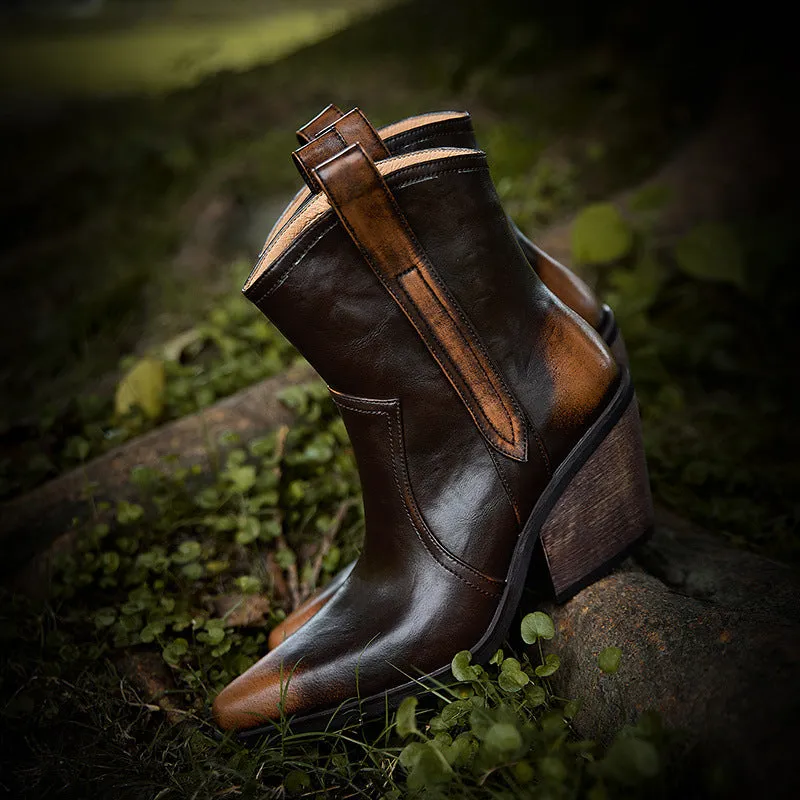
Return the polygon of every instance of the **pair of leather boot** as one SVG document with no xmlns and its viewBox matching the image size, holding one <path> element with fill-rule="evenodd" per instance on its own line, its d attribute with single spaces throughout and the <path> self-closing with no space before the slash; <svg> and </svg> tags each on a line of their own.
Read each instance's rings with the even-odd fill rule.
<svg viewBox="0 0 800 800">
<path fill-rule="evenodd" d="M 306 183 L 275 225 L 243 291 L 301 352 L 325 380 L 345 422 L 357 460 L 365 504 L 366 530 L 361 556 L 319 594 L 289 616 L 270 636 L 271 652 L 222 691 L 213 706 L 220 727 L 256 735 L 282 715 L 294 716 L 298 728 L 340 724 L 378 712 L 418 691 L 425 678 L 446 678 L 453 655 L 469 649 L 476 664 L 487 661 L 506 637 L 529 573 L 544 576 L 549 591 L 561 602 L 606 570 L 652 525 L 652 507 L 636 402 L 614 316 L 574 274 L 542 253 L 511 224 L 502 209 L 466 112 L 444 112 L 411 118 L 376 131 L 357 108 L 345 115 L 331 105 L 297 133 L 302 146 L 292 155 Z"/>
</svg>

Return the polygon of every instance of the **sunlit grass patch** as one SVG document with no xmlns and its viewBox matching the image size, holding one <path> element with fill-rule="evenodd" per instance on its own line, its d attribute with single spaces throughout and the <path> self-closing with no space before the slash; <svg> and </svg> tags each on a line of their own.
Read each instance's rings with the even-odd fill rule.
<svg viewBox="0 0 800 800">
<path fill-rule="evenodd" d="M 274 62 L 289 53 L 341 30 L 358 17 L 388 4 L 386 0 L 339 0 L 331 3 L 300 2 L 291 7 L 261 11 L 231 19 L 205 18 L 175 20 L 169 17 L 110 26 L 82 25 L 55 30 L 6 33 L 0 37 L 0 72 L 4 85 L 20 91 L 32 90 L 88 96 L 130 92 L 156 92 L 194 85 L 206 75 L 223 70 L 243 71 L 256 65 Z"/>
</svg>

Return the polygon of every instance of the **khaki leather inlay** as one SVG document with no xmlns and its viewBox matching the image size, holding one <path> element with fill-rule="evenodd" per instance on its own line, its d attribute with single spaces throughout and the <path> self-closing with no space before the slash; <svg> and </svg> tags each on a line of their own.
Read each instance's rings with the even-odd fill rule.
<svg viewBox="0 0 800 800">
<path fill-rule="evenodd" d="M 343 116 L 343 112 L 334 104 L 330 104 L 307 123 L 297 130 L 296 134 L 298 141 L 301 145 L 310 141 L 318 135 L 324 129 Z"/>
<path fill-rule="evenodd" d="M 445 112 L 434 112 L 410 117 L 388 125 L 381 128 L 377 131 L 384 140 L 419 127 L 445 121 L 469 118 L 468 112 L 443 111 Z"/>
<path fill-rule="evenodd" d="M 524 431 L 520 418 L 508 408 L 502 384 L 497 383 L 497 376 L 485 356 L 472 345 L 473 338 L 463 325 L 445 297 L 438 292 L 431 277 L 427 276 L 425 266 L 421 265 L 400 276 L 400 282 L 410 299 L 419 310 L 430 331 L 441 346 L 444 356 L 440 354 L 436 359 L 449 358 L 453 368 L 459 371 L 470 389 L 493 431 L 511 451 L 505 454 L 514 456 L 519 443 L 523 441 Z M 476 420 L 480 426 L 483 420 Z"/>
<path fill-rule="evenodd" d="M 527 460 L 527 437 L 521 412 L 465 314 L 437 274 L 408 224 L 378 169 L 359 144 L 354 144 L 316 169 L 315 174 L 340 220 L 370 266 L 411 322 L 463 402 L 486 440 L 501 453 L 516 460 Z"/>
</svg>

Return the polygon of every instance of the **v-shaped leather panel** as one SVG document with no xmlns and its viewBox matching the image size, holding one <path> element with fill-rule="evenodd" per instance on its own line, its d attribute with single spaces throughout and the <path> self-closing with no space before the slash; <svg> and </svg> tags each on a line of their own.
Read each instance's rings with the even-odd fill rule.
<svg viewBox="0 0 800 800">
<path fill-rule="evenodd" d="M 431 531 L 419 509 L 410 482 L 403 436 L 400 403 L 398 399 L 366 399 L 343 394 L 331 389 L 331 394 L 342 415 L 355 452 L 362 483 L 368 534 L 364 548 L 376 548 L 377 552 L 364 551 L 362 559 L 377 565 L 391 562 L 390 554 L 396 545 L 407 539 L 409 526 L 432 559 L 444 569 L 475 591 L 490 597 L 497 597 L 502 593 L 504 582 L 485 574 L 450 552 Z"/>
</svg>

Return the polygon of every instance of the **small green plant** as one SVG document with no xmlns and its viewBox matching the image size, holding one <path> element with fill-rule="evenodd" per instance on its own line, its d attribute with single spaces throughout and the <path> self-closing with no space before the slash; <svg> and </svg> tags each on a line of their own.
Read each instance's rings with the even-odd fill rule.
<svg viewBox="0 0 800 800">
<path fill-rule="evenodd" d="M 539 645 L 532 660 L 531 649 L 517 656 L 499 649 L 485 668 L 474 664 L 468 651 L 459 652 L 452 660 L 451 671 L 456 683 L 444 684 L 424 694 L 421 701 L 416 697 L 405 698 L 397 710 L 395 728 L 397 735 L 407 742 L 396 758 L 406 773 L 406 789 L 416 796 L 484 796 L 581 797 L 616 796 L 621 789 L 647 794 L 665 763 L 663 730 L 648 716 L 642 726 L 629 729 L 605 753 L 593 742 L 579 739 L 571 725 L 579 704 L 556 696 L 550 680 L 561 664 L 555 652 L 542 653 L 541 643 L 555 638 L 554 624 L 548 615 L 538 612 L 524 616 L 520 630 L 525 643 Z"/>
<path fill-rule="evenodd" d="M 576 218 L 572 227 L 572 253 L 574 261 L 579 264 L 605 264 L 616 261 L 626 256 L 633 248 L 633 231 L 612 203 L 598 203 L 585 208 Z"/>
</svg>

